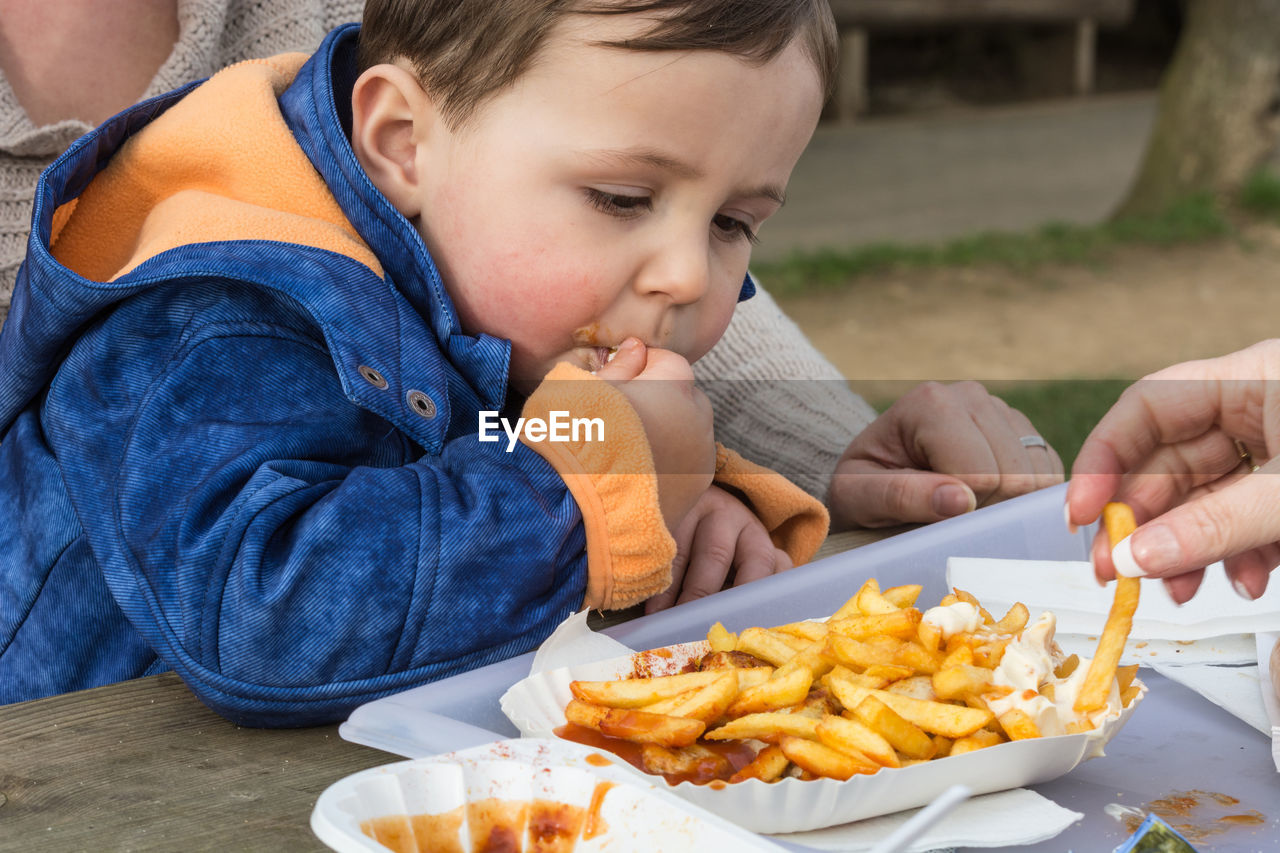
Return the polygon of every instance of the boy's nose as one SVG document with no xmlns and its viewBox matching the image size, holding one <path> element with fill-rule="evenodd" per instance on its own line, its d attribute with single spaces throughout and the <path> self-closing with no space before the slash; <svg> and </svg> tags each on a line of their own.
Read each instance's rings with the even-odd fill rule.
<svg viewBox="0 0 1280 853">
<path fill-rule="evenodd" d="M 706 294 L 710 281 L 710 257 L 705 241 L 698 242 L 686 239 L 682 241 L 668 241 L 657 248 L 647 261 L 640 273 L 637 284 L 641 293 L 664 294 L 676 304 L 686 304 L 696 302 Z"/>
</svg>

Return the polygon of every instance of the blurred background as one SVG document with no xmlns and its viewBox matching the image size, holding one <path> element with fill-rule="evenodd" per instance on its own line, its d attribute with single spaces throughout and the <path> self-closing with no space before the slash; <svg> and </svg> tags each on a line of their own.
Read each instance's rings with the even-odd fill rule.
<svg viewBox="0 0 1280 853">
<path fill-rule="evenodd" d="M 1178 361 L 1220 355 L 1274 335 L 1280 322 L 1280 246 L 1280 0 L 830 0 L 842 32 L 841 83 L 792 179 L 785 207 L 763 228 L 752 269 L 818 347 L 879 409 L 920 380 L 979 379 L 1029 415 L 1070 464 L 1082 438 L 1130 380 Z"/>
</svg>

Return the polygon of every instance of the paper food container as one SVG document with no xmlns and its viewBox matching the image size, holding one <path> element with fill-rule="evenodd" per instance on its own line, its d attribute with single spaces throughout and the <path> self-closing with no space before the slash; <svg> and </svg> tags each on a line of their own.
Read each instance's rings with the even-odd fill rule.
<svg viewBox="0 0 1280 853">
<path fill-rule="evenodd" d="M 510 849 L 564 853 L 645 850 L 718 850 L 779 851 L 779 847 L 696 807 L 634 773 L 621 769 L 596 750 L 563 741 L 507 740 L 459 752 L 380 766 L 342 778 L 320 794 L 310 822 L 316 836 L 332 849 L 346 853 L 361 851 L 472 851 Z"/>
<path fill-rule="evenodd" d="M 1109 720 L 1099 729 L 1086 733 L 1015 741 L 903 768 L 885 768 L 872 775 L 856 775 L 847 781 L 784 779 L 771 783 L 752 780 L 719 786 L 682 782 L 672 786 L 661 777 L 648 775 L 617 758 L 617 763 L 640 777 L 654 781 L 708 811 L 753 832 L 771 834 L 813 830 L 923 806 L 957 783 L 969 787 L 975 795 L 1042 783 L 1064 775 L 1086 759 L 1103 755 L 1103 746 L 1124 726 L 1142 697 L 1138 697 L 1117 717 Z M 643 673 L 651 675 L 675 674 L 710 650 L 706 642 L 693 642 L 534 674 L 512 686 L 501 698 L 501 709 L 524 736 L 564 743 L 553 731 L 566 724 L 564 708 L 573 697 L 569 685 L 573 680 L 611 680 Z"/>
</svg>

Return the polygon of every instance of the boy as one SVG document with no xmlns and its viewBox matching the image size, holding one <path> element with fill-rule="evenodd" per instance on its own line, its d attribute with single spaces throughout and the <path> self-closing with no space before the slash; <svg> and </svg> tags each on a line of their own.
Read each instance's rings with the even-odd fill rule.
<svg viewBox="0 0 1280 853">
<path fill-rule="evenodd" d="M 608 0 L 600 3 L 389 0 L 368 3 L 358 57 L 356 28 L 335 30 L 316 55 L 251 62 L 128 111 L 79 141 L 42 178 L 32 239 L 0 349 L 0 702 L 14 701 L 174 668 L 212 708 L 242 725 L 301 725 L 339 719 L 364 700 L 528 650 L 575 608 L 628 606 L 667 588 L 676 547 L 732 535 L 740 581 L 808 559 L 826 531 L 826 511 L 783 480 L 713 445 L 707 401 L 693 389 L 689 365 L 719 338 L 741 293 L 754 230 L 779 207 L 789 173 L 814 128 L 832 72 L 833 30 L 825 0 Z M 520 442 L 485 426 L 528 424 Z M 557 417 L 587 427 L 556 440 Z"/>
</svg>

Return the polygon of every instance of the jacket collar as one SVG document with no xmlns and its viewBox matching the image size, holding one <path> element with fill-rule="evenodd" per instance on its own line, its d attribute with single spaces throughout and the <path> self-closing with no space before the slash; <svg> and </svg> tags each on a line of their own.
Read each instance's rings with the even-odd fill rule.
<svg viewBox="0 0 1280 853">
<path fill-rule="evenodd" d="M 473 336 L 465 334 L 435 264 L 416 229 L 371 182 L 356 158 L 349 141 L 351 124 L 350 94 L 357 76 L 356 51 L 359 26 L 351 23 L 331 32 L 280 99 L 281 109 L 294 136 L 323 178 L 351 223 L 382 263 L 387 279 L 429 323 L 449 360 L 473 386 L 487 404 L 500 408 L 505 394 L 510 351 L 510 342 L 483 334 Z"/>
</svg>

